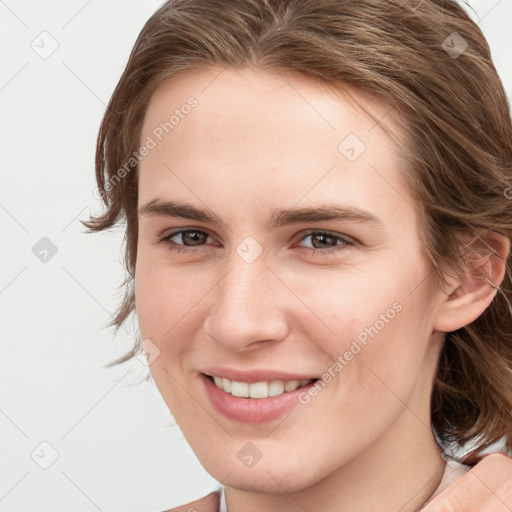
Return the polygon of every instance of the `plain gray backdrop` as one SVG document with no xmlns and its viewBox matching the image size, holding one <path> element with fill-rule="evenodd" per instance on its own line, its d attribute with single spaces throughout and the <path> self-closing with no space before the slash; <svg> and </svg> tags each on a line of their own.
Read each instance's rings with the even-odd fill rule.
<svg viewBox="0 0 512 512">
<path fill-rule="evenodd" d="M 138 33 L 151 14 L 163 3 L 159 0 L 96 0 L 38 1 L 0 0 L 0 141 L 0 224 L 3 232 L 0 247 L 0 326 L 0 511 L 24 512 L 160 511 L 201 497 L 214 489 L 218 483 L 201 467 L 151 381 L 144 381 L 148 369 L 136 359 L 110 370 L 102 367 L 129 348 L 136 328 L 133 322 L 113 338 L 113 330 L 104 328 L 122 298 L 119 286 L 124 278 L 122 225 L 108 233 L 87 234 L 78 219 L 87 220 L 90 213 L 100 213 L 100 202 L 95 198 L 94 155 L 97 132 L 105 107 L 123 70 Z M 478 22 L 490 44 L 494 61 L 509 95 L 512 99 L 512 0 L 472 0 L 470 14 Z"/>
</svg>

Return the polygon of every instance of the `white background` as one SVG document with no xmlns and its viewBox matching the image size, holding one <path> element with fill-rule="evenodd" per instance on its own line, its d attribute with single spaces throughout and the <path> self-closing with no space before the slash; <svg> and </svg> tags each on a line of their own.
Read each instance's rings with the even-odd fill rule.
<svg viewBox="0 0 512 512">
<path fill-rule="evenodd" d="M 109 370 L 102 367 L 129 348 L 136 328 L 127 326 L 114 338 L 105 326 L 121 299 L 120 285 L 124 277 L 122 225 L 108 233 L 88 235 L 78 219 L 87 220 L 90 213 L 99 213 L 99 202 L 95 199 L 94 154 L 97 131 L 106 105 L 123 70 L 136 37 L 146 20 L 162 3 L 156 0 L 92 0 L 42 1 L 0 0 L 0 223 L 1 231 L 0 257 L 0 511 L 19 512 L 160 511 L 201 497 L 214 489 L 218 483 L 207 474 L 184 439 L 152 382 L 144 380 L 147 369 L 136 360 Z M 479 0 L 470 2 L 477 13 L 469 12 L 479 23 L 490 44 L 494 60 L 510 99 L 512 94 L 512 0 Z M 44 30 L 59 44 L 57 50 L 45 60 L 30 47 Z M 31 251 L 42 237 L 50 238 L 58 252 L 44 264 Z M 47 470 L 37 463 L 50 462 L 53 449 L 59 456 Z M 53 447 L 39 446 L 44 440 Z"/>
</svg>

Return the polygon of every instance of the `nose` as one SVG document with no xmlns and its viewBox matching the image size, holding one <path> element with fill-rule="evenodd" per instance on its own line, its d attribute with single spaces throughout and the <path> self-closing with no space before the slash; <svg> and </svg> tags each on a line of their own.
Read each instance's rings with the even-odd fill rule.
<svg viewBox="0 0 512 512">
<path fill-rule="evenodd" d="M 242 352 L 285 339 L 289 331 L 287 309 L 290 302 L 290 292 L 273 271 L 268 267 L 263 256 L 251 263 L 246 262 L 235 254 L 228 271 L 213 289 L 210 295 L 210 307 L 204 325 L 205 332 L 226 349 L 237 352 Z"/>
</svg>

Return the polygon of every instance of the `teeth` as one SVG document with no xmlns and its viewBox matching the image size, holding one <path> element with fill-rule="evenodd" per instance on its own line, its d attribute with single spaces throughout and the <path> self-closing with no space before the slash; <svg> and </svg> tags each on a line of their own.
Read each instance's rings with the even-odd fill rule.
<svg viewBox="0 0 512 512">
<path fill-rule="evenodd" d="M 269 397 L 276 396 L 280 395 L 284 393 L 284 385 L 282 381 L 272 381 L 269 386 L 267 383 L 268 389 L 268 395 Z"/>
<path fill-rule="evenodd" d="M 242 397 L 249 397 L 249 385 L 250 384 L 241 382 L 231 381 L 231 393 L 233 396 Z"/>
<path fill-rule="evenodd" d="M 285 382 L 277 380 L 268 382 L 264 381 L 255 383 L 249 383 L 233 381 L 228 379 L 214 376 L 215 385 L 226 392 L 238 397 L 251 398 L 266 398 L 280 395 L 286 392 L 290 392 L 295 390 L 310 383 L 311 379 L 296 380 Z"/>
<path fill-rule="evenodd" d="M 252 398 L 267 398 L 269 395 L 269 385 L 265 382 L 259 382 L 257 383 L 252 383 L 247 386 L 248 388 L 246 397 L 249 396 Z"/>
<path fill-rule="evenodd" d="M 287 392 L 293 391 L 299 387 L 300 385 L 300 381 L 294 380 L 295 381 L 290 381 L 285 384 L 284 389 Z"/>
</svg>

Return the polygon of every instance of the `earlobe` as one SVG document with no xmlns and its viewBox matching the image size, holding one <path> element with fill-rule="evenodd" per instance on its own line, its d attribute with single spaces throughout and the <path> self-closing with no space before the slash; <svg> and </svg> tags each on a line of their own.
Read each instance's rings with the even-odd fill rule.
<svg viewBox="0 0 512 512">
<path fill-rule="evenodd" d="M 437 311 L 433 327 L 437 332 L 452 332 L 471 323 L 479 317 L 491 303 L 496 295 L 497 290 L 504 278 L 506 270 L 506 262 L 510 248 L 510 242 L 508 238 L 494 233 L 488 233 L 485 238 L 479 237 L 466 246 L 464 259 L 466 269 L 465 273 L 449 280 L 449 287 Z"/>
</svg>

